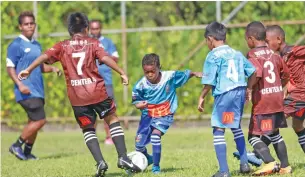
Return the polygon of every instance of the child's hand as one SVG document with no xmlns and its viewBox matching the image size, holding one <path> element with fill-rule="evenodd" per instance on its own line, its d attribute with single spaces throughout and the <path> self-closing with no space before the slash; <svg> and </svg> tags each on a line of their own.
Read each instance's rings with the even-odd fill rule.
<svg viewBox="0 0 305 177">
<path fill-rule="evenodd" d="M 202 74 L 203 76 L 202 72 L 191 72 L 191 76 L 194 76 L 198 78 L 202 78 Z"/>
<path fill-rule="evenodd" d="M 148 103 L 147 101 L 142 101 L 136 104 L 135 105 L 137 109 L 143 109 L 147 107 Z"/>
<path fill-rule="evenodd" d="M 128 85 L 129 83 L 129 81 L 127 75 L 123 74 L 121 76 L 122 84 L 124 85 Z"/>
<path fill-rule="evenodd" d="M 252 97 L 252 89 L 248 89 L 247 87 L 246 96 L 246 101 L 249 102 L 251 101 Z"/>
<path fill-rule="evenodd" d="M 204 98 L 201 98 L 200 96 L 198 103 L 198 110 L 199 112 L 203 112 L 204 110 L 204 100 L 205 102 Z"/>
</svg>

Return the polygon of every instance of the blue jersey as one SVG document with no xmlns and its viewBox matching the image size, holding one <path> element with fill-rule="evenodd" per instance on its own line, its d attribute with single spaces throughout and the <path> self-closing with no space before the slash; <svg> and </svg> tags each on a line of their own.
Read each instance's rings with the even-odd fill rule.
<svg viewBox="0 0 305 177">
<path fill-rule="evenodd" d="M 212 87 L 212 92 L 213 96 L 219 95 L 238 87 L 242 87 L 247 86 L 246 78 L 252 75 L 255 71 L 255 67 L 244 57 L 242 53 L 231 48 L 227 45 L 223 45 L 216 48 L 209 52 L 206 59 L 204 64 L 203 71 L 202 84 L 211 85 Z"/>
<path fill-rule="evenodd" d="M 25 36 L 21 35 L 13 41 L 9 46 L 7 50 L 7 67 L 14 67 L 16 70 L 16 74 L 18 75 L 20 71 L 24 70 L 25 69 L 37 58 L 41 55 L 41 47 L 39 43 L 37 41 L 33 40 L 32 41 L 28 40 Z M 16 99 L 17 102 L 23 100 L 30 98 L 44 98 L 44 87 L 43 82 L 42 71 L 41 67 L 36 67 L 32 72 L 26 80 L 22 80 L 22 83 L 27 86 L 30 90 L 31 93 L 28 95 L 22 94 L 19 90 L 16 84 L 15 85 L 14 91 Z"/>
<path fill-rule="evenodd" d="M 101 45 L 104 49 L 110 56 L 119 57 L 117 50 L 115 46 L 111 40 L 102 36 L 99 39 Z M 99 62 L 97 60 L 98 69 L 99 73 L 103 78 L 105 82 L 105 85 L 112 85 L 112 72 L 111 68 L 104 64 L 100 65 L 99 66 Z"/>
<path fill-rule="evenodd" d="M 139 103 L 141 101 L 148 101 L 148 107 L 142 110 L 142 115 L 148 115 L 153 118 L 159 117 L 163 117 L 172 114 L 174 114 L 177 108 L 178 103 L 176 93 L 176 88 L 180 87 L 188 81 L 190 77 L 190 69 L 183 72 L 179 71 L 161 71 L 161 78 L 160 82 L 156 84 L 152 84 L 144 77 L 139 80 L 134 87 L 132 93 L 132 103 L 135 104 Z"/>
</svg>

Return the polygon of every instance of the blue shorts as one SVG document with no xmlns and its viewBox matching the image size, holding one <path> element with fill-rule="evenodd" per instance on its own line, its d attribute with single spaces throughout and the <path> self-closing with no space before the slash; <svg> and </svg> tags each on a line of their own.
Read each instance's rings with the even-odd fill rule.
<svg viewBox="0 0 305 177">
<path fill-rule="evenodd" d="M 135 140 L 136 144 L 136 147 L 141 147 L 146 146 L 149 142 L 150 144 L 150 137 L 153 130 L 156 129 L 162 132 L 162 134 L 165 134 L 173 122 L 173 114 L 159 118 L 153 118 L 148 115 L 142 115 L 141 118 L 137 132 Z"/>
<path fill-rule="evenodd" d="M 215 97 L 213 110 L 212 114 L 211 123 L 212 127 L 225 128 L 239 128 L 240 126 L 240 122 L 242 117 L 244 105 L 245 101 L 246 87 L 239 87 L 222 94 Z"/>
</svg>

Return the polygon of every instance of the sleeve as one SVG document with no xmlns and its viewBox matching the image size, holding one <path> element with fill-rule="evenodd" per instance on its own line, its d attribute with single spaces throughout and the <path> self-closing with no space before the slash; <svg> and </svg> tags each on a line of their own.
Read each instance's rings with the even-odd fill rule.
<svg viewBox="0 0 305 177">
<path fill-rule="evenodd" d="M 218 66 L 216 61 L 213 55 L 209 54 L 208 54 L 205 60 L 205 62 L 203 68 L 203 74 L 201 82 L 202 84 L 216 86 L 216 81 Z"/>
<path fill-rule="evenodd" d="M 283 80 L 288 79 L 290 75 L 288 66 L 287 66 L 282 58 L 280 58 L 280 61 L 279 59 L 281 67 L 279 68 L 281 68 L 280 73 L 281 79 Z"/>
<path fill-rule="evenodd" d="M 16 67 L 21 56 L 20 51 L 20 45 L 17 44 L 17 43 L 13 43 L 7 48 L 7 52 L 6 65 L 8 67 L 14 67 L 14 68 Z"/>
<path fill-rule="evenodd" d="M 190 70 L 187 70 L 183 71 L 175 71 L 174 76 L 174 80 L 175 88 L 177 88 L 183 86 L 190 78 L 191 71 Z"/>
<path fill-rule="evenodd" d="M 99 63 L 103 64 L 102 63 L 101 61 L 104 56 L 109 56 L 108 54 L 104 49 L 102 45 L 103 44 L 97 43 L 97 45 L 95 45 L 95 50 L 94 48 L 95 54 L 96 57 L 94 58 L 97 58 L 99 62 Z"/>
<path fill-rule="evenodd" d="M 45 53 L 48 57 L 48 61 L 46 61 L 50 64 L 52 64 L 60 60 L 60 56 L 62 48 L 62 43 L 60 42 L 58 43 L 57 43 L 51 48 L 50 48 L 46 51 L 45 52 Z"/>
<path fill-rule="evenodd" d="M 250 77 L 256 70 L 252 63 L 248 60 L 242 55 L 240 56 L 243 58 L 244 68 L 245 73 L 246 77 Z"/>
<path fill-rule="evenodd" d="M 109 53 L 112 57 L 113 56 L 117 58 L 119 58 L 119 55 L 117 51 L 116 47 L 112 41 L 110 39 L 109 42 L 110 40 L 109 44 L 110 44 L 108 51 L 109 49 Z"/>
<path fill-rule="evenodd" d="M 263 69 L 261 65 L 257 59 L 255 58 L 250 57 L 249 60 L 255 68 L 256 73 L 256 77 L 261 78 L 263 75 Z"/>
<path fill-rule="evenodd" d="M 292 54 L 298 58 L 299 59 L 305 61 L 305 46 L 295 46 L 294 48 L 293 46 L 292 53 Z"/>
<path fill-rule="evenodd" d="M 143 91 L 141 87 L 139 87 L 139 84 L 136 84 L 133 89 L 132 92 L 132 104 L 136 104 L 140 102 L 141 101 L 145 101 L 144 98 Z"/>
</svg>

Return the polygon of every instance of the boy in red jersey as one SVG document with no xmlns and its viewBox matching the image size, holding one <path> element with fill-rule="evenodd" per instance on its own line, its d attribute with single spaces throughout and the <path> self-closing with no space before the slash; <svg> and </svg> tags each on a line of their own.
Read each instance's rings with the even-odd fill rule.
<svg viewBox="0 0 305 177">
<path fill-rule="evenodd" d="M 289 70 L 279 55 L 274 53 L 271 49 L 267 47 L 265 43 L 266 35 L 266 30 L 264 26 L 261 22 L 251 22 L 246 29 L 246 40 L 249 48 L 251 49 L 248 53 L 248 59 L 253 63 L 256 68 L 257 80 L 256 84 L 254 84 L 252 94 L 252 101 L 253 105 L 249 128 L 249 136 L 248 138 L 249 142 L 253 147 L 255 151 L 263 161 L 265 164 L 262 168 L 254 173 L 254 175 L 267 175 L 278 171 L 278 166 L 274 159 L 271 155 L 267 145 L 260 139 L 260 135 L 269 135 L 273 144 L 277 155 L 281 162 L 281 166 L 280 173 L 289 173 L 292 171 L 289 165 L 286 146 L 284 141 L 279 132 L 279 128 L 284 128 L 288 126 L 284 115 L 283 98 L 283 91 L 282 87 L 287 84 L 289 77 Z"/>
<path fill-rule="evenodd" d="M 128 79 L 124 72 L 116 63 L 113 59 L 111 59 L 100 45 L 98 40 L 88 37 L 88 32 L 89 22 L 87 16 L 81 13 L 76 12 L 71 14 L 68 18 L 68 30 L 72 39 L 70 39 L 59 42 L 49 49 L 42 55 L 37 58 L 28 68 L 20 72 L 18 76 L 20 80 L 28 77 L 32 70 L 44 62 L 50 63 L 51 64 L 55 62 L 60 61 L 64 70 L 66 80 L 68 96 L 70 100 L 76 119 L 80 126 L 83 132 L 85 141 L 94 158 L 97 163 L 97 168 L 96 177 L 100 177 L 104 175 L 108 168 L 108 167 L 102 155 L 96 135 L 94 126 L 96 119 L 96 113 L 107 122 L 110 128 L 110 132 L 118 154 L 119 159 L 117 164 L 119 168 L 131 170 L 133 172 L 137 172 L 141 171 L 127 156 L 123 129 L 121 128 L 118 117 L 116 115 L 116 108 L 112 98 L 108 97 L 105 87 L 104 81 L 98 72 L 98 69 L 96 65 L 96 58 L 99 59 L 100 64 L 105 64 L 121 75 L 123 84 L 128 85 Z"/>
</svg>

